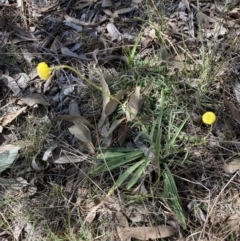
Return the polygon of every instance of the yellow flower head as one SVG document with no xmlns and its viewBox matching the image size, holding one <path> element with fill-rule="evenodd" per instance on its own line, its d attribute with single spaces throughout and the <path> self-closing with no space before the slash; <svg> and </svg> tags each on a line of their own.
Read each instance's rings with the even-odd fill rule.
<svg viewBox="0 0 240 241">
<path fill-rule="evenodd" d="M 216 120 L 216 115 L 212 112 L 208 111 L 210 112 L 205 112 L 202 116 L 202 120 L 205 124 L 210 125 L 212 125 Z"/>
<path fill-rule="evenodd" d="M 41 79 L 46 80 L 50 77 L 51 70 L 45 62 L 40 62 L 37 67 L 37 71 L 38 75 Z"/>
</svg>

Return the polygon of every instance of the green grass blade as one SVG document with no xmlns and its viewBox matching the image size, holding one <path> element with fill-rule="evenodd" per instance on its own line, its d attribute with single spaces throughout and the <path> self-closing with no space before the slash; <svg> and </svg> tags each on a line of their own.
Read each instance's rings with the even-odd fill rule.
<svg viewBox="0 0 240 241">
<path fill-rule="evenodd" d="M 135 151 L 130 153 L 125 153 L 122 155 L 123 153 L 121 153 L 120 157 L 116 155 L 114 157 L 113 153 L 109 154 L 108 152 L 108 158 L 104 160 L 106 161 L 106 162 L 99 166 L 94 169 L 91 174 L 95 175 L 106 171 L 115 169 L 116 168 L 124 165 L 132 161 L 140 158 L 144 156 L 144 153 L 140 150 Z M 109 157 L 110 155 L 111 157 L 110 159 Z M 117 154 L 119 153 L 114 153 Z M 104 159 L 100 159 L 103 160 Z"/>
<path fill-rule="evenodd" d="M 155 157 L 157 162 L 160 162 L 161 147 L 162 135 L 162 120 L 164 112 L 164 91 L 162 88 L 161 95 L 161 103 L 160 108 L 161 108 L 159 117 L 158 118 L 158 126 L 156 139 L 155 144 Z"/>
<path fill-rule="evenodd" d="M 165 196 L 166 200 L 170 200 L 173 208 L 180 221 L 183 228 L 186 229 L 186 222 L 182 207 L 181 206 L 179 197 L 176 185 L 173 177 L 171 172 L 168 167 L 167 164 L 164 164 L 165 169 L 163 174 L 164 184 L 164 198 Z"/>
<path fill-rule="evenodd" d="M 173 145 L 175 143 L 176 139 L 179 135 L 183 128 L 189 118 L 189 116 L 187 116 L 182 122 L 180 126 L 178 128 L 176 132 L 172 138 L 170 142 L 170 145 Z"/>
<path fill-rule="evenodd" d="M 150 162 L 150 161 L 145 160 L 147 159 L 143 159 L 144 163 L 139 167 L 133 175 L 129 182 L 127 186 L 127 189 L 130 189 L 135 183 L 136 185 L 136 183 L 144 172 L 145 172 L 146 168 Z"/>
<path fill-rule="evenodd" d="M 132 148 L 117 147 L 112 148 L 106 147 L 101 147 L 102 152 L 104 152 L 103 155 L 107 154 L 107 152 L 113 153 L 117 152 L 122 153 L 126 153 L 140 150 L 136 148 L 134 149 L 135 148 L 131 149 Z"/>
<path fill-rule="evenodd" d="M 111 188 L 115 189 L 117 187 L 121 186 L 122 184 L 129 176 L 130 175 L 143 163 L 144 163 L 145 160 L 144 159 L 140 161 L 139 161 L 130 167 L 128 168 L 127 169 L 122 175 L 120 175 L 118 179 L 115 183 L 114 187 Z"/>
<path fill-rule="evenodd" d="M 128 58 L 129 64 L 130 67 L 136 54 L 137 47 L 141 39 L 143 32 L 141 32 L 138 36 L 130 53 L 129 60 Z"/>
<path fill-rule="evenodd" d="M 164 155 L 165 157 L 172 153 L 170 153 L 171 147 L 173 147 L 177 138 L 180 134 L 184 126 L 189 118 L 189 116 L 188 116 L 184 119 L 179 127 L 175 127 L 172 121 L 172 111 L 171 111 L 168 124 L 168 130 L 167 141 L 165 145 Z M 176 128 L 176 131 L 172 138 L 171 139 L 171 134 L 172 126 L 175 130 Z"/>
</svg>

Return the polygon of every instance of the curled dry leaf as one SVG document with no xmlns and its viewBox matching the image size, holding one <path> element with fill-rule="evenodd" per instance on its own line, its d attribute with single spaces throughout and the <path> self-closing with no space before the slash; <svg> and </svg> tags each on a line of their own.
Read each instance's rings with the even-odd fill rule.
<svg viewBox="0 0 240 241">
<path fill-rule="evenodd" d="M 59 145 L 55 144 L 54 145 L 50 147 L 45 151 L 42 159 L 43 161 L 47 161 L 52 155 L 52 151 L 56 148 L 57 148 L 57 146 Z"/>
<path fill-rule="evenodd" d="M 38 153 L 33 157 L 32 162 L 32 167 L 35 171 L 40 172 L 48 168 L 49 163 L 45 161 L 37 159 L 37 156 L 40 154 Z"/>
<path fill-rule="evenodd" d="M 97 54 L 99 53 L 99 49 L 97 47 L 92 53 L 94 59 L 96 63 L 97 65 L 98 63 Z"/>
<path fill-rule="evenodd" d="M 81 123 L 75 123 L 72 127 L 68 128 L 71 134 L 73 134 L 76 138 L 85 143 L 87 143 L 92 142 L 91 135 L 90 131 L 87 126 Z"/>
</svg>

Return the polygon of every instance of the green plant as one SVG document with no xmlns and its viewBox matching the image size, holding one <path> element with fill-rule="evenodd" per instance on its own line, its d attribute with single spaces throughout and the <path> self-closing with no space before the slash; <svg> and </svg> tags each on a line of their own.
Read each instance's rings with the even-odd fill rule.
<svg viewBox="0 0 240 241">
<path fill-rule="evenodd" d="M 175 162 L 179 162 L 172 157 L 182 150 L 178 150 L 178 146 L 176 142 L 181 132 L 189 117 L 187 115 L 182 121 L 178 121 L 180 126 L 175 126 L 173 119 L 173 110 L 169 111 L 165 101 L 164 89 L 162 89 L 161 94 L 160 107 L 160 111 L 150 129 L 150 133 L 146 132 L 145 133 L 148 137 L 145 141 L 149 147 L 144 150 L 138 149 L 116 148 L 108 149 L 99 156 L 96 160 L 99 165 L 90 173 L 94 176 L 107 171 L 111 172 L 118 168 L 123 168 L 126 170 L 121 174 L 119 175 L 113 186 L 108 193 L 111 193 L 125 182 L 126 182 L 126 188 L 129 189 L 133 187 L 145 173 L 150 163 L 157 166 L 155 168 L 159 175 L 159 179 L 162 175 L 164 184 L 164 196 L 166 200 L 171 202 L 172 206 L 178 217 L 183 227 L 186 228 L 186 224 L 177 189 L 173 176 L 168 165 L 170 162 L 173 166 Z M 163 133 L 166 122 L 167 120 L 167 133 Z M 135 138 L 135 143 L 140 137 L 141 133 Z M 186 160 L 187 154 L 181 162 L 182 163 Z M 149 128 L 142 128 L 146 130 Z"/>
</svg>

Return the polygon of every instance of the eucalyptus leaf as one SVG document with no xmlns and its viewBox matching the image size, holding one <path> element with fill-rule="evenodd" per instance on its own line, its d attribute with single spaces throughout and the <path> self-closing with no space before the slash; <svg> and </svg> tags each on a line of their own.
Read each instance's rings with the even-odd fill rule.
<svg viewBox="0 0 240 241">
<path fill-rule="evenodd" d="M 91 139 L 91 135 L 90 131 L 87 126 L 81 123 L 74 123 L 76 124 L 69 128 L 68 128 L 71 134 L 72 134 L 78 139 L 83 142 L 87 143 L 92 141 Z"/>
</svg>

